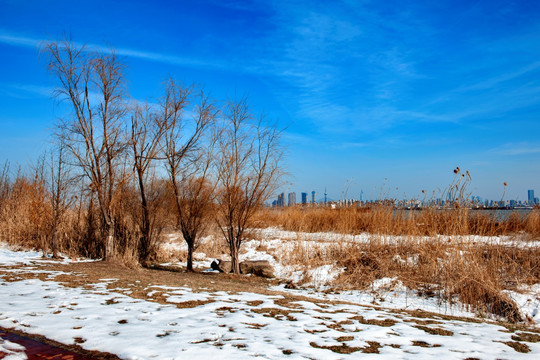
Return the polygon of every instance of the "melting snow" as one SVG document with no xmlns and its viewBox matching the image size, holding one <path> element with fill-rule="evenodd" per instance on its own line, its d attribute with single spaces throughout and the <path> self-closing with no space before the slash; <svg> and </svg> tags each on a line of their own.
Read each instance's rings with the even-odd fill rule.
<svg viewBox="0 0 540 360">
<path fill-rule="evenodd" d="M 145 290 L 149 296 L 165 292 L 167 304 L 135 299 L 107 287 L 117 279 L 105 279 L 88 289 L 64 287 L 53 279 L 59 272 L 42 270 L 28 266 L 41 260 L 41 253 L 28 251 L 13 251 L 0 245 L 0 266 L 23 264 L 26 268 L 1 270 L 13 272 L 40 272 L 50 274 L 47 281 L 32 279 L 8 282 L 0 274 L 0 326 L 41 335 L 65 344 L 77 343 L 85 349 L 110 352 L 127 359 L 206 359 L 210 356 L 240 359 L 257 357 L 271 359 L 292 358 L 345 359 L 362 357 L 364 351 L 379 351 L 378 358 L 464 359 L 468 357 L 489 358 L 535 359 L 540 355 L 540 342 L 522 342 L 530 349 L 530 353 L 519 353 L 511 347 L 513 334 L 502 326 L 487 322 L 479 323 L 456 319 L 449 320 L 433 315 L 428 318 L 420 318 L 401 309 L 422 309 L 439 313 L 472 317 L 474 314 L 448 307 L 434 299 L 420 298 L 409 291 L 396 279 L 380 279 L 373 283 L 370 292 L 353 291 L 327 294 L 313 290 L 286 290 L 283 285 L 272 289 L 310 297 L 310 301 L 288 301 L 281 295 L 266 295 L 253 293 L 197 292 L 186 286 L 149 286 Z M 293 267 L 280 264 L 275 258 L 260 249 L 260 240 L 247 241 L 243 259 L 265 259 L 271 262 L 278 277 L 291 278 L 305 276 Z M 509 293 L 525 312 L 540 324 L 538 312 L 540 284 Z M 313 285 L 324 284 L 339 274 L 340 270 L 330 264 L 309 270 Z M 0 340 L 0 351 L 8 355 L 4 359 L 25 359 L 16 344 Z M 264 246 L 276 248 L 283 244 L 282 240 L 271 238 L 279 232 L 274 229 L 266 229 Z M 210 263 L 203 255 L 197 255 L 198 262 Z M 293 235 L 278 233 L 283 239 Z"/>
</svg>

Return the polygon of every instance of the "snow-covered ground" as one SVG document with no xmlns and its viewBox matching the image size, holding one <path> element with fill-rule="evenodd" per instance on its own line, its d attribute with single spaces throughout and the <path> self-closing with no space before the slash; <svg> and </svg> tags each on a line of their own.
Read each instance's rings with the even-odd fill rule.
<svg viewBox="0 0 540 360">
<path fill-rule="evenodd" d="M 434 238 L 429 236 L 407 236 L 385 235 L 377 235 L 366 233 L 355 235 L 343 234 L 331 232 L 319 232 L 313 233 L 290 231 L 284 230 L 274 227 L 259 229 L 253 229 L 252 232 L 263 239 L 292 240 L 305 240 L 330 243 L 335 243 L 336 241 L 349 242 L 368 243 L 376 239 L 389 243 L 397 243 L 414 240 L 416 242 L 434 241 Z M 435 240 L 447 243 L 451 242 L 455 244 L 464 243 L 482 243 L 494 245 L 500 245 L 516 247 L 540 247 L 540 241 L 522 241 L 517 239 L 513 236 L 491 236 L 469 235 L 459 236 L 437 235 Z"/>
<path fill-rule="evenodd" d="M 116 278 L 104 279 L 83 289 L 64 286 L 54 279 L 62 273 L 36 265 L 51 260 L 41 259 L 41 253 L 29 251 L 14 251 L 0 245 L 0 327 L 41 335 L 65 344 L 78 344 L 85 349 L 110 352 L 127 359 L 206 359 L 210 356 L 239 359 L 256 357 L 271 359 L 350 359 L 369 355 L 381 358 L 463 359 L 468 358 L 495 359 L 534 359 L 540 357 L 540 342 L 534 342 L 539 336 L 511 330 L 489 321 L 481 322 L 446 317 L 442 314 L 470 317 L 475 314 L 418 296 L 394 279 L 378 279 L 369 292 L 354 291 L 334 293 L 316 291 L 339 273 L 340 269 L 327 265 L 311 269 L 312 288 L 291 290 L 276 285 L 274 295 L 229 291 L 193 291 L 187 286 L 161 286 L 158 279 L 144 290 L 149 298 L 159 296 L 166 299 L 166 304 L 132 298 L 128 292 L 114 287 Z M 256 240 L 246 241 L 242 259 L 268 259 L 274 267 L 276 276 L 285 279 L 298 279 L 302 276 L 296 268 L 283 265 L 265 250 L 287 251 L 288 236 L 299 236 L 271 229 Z M 512 294 L 523 311 L 539 322 L 538 308 L 540 297 L 540 285 Z M 7 359 L 25 359 L 22 349 L 15 344 L 0 340 L 0 352 L 7 354 Z M 8 279 L 9 275 L 40 272 L 41 279 Z M 202 269 L 208 267 L 211 259 L 197 252 L 195 265 Z M 403 310 L 421 309 L 441 314 L 427 316 L 419 312 L 408 312 Z M 182 250 L 184 245 L 170 242 L 168 248 Z M 292 300 L 287 293 L 307 297 L 301 300 Z M 322 237 L 316 243 L 326 243 L 329 237 Z"/>
<path fill-rule="evenodd" d="M 6 355 L 2 358 L 5 360 L 26 360 L 27 358 L 24 352 L 25 348 L 22 345 L 5 340 L 0 337 L 0 356 L 2 353 Z"/>
<path fill-rule="evenodd" d="M 376 304 L 389 308 L 414 310 L 418 309 L 453 316 L 476 317 L 477 315 L 458 302 L 449 303 L 435 297 L 427 298 L 423 296 L 418 296 L 416 291 L 407 288 L 397 279 L 385 278 L 374 281 L 367 291 L 342 291 L 338 293 L 329 293 L 320 291 L 329 289 L 329 284 L 344 270 L 333 264 L 329 264 L 308 269 L 282 263 L 279 255 L 290 253 L 296 247 L 300 247 L 305 251 L 310 251 L 324 249 L 339 242 L 357 242 L 368 243 L 375 238 L 390 243 L 397 243 L 401 241 L 434 241 L 435 238 L 425 237 L 375 236 L 370 234 L 350 235 L 331 233 L 306 233 L 281 230 L 276 228 L 267 228 L 263 229 L 253 229 L 249 232 L 257 238 L 247 240 L 242 244 L 243 250 L 239 260 L 268 260 L 273 267 L 276 278 L 297 283 L 307 278 L 300 290 L 285 289 L 284 285 L 274 289 L 290 292 L 298 295 L 307 294 L 321 299 L 347 301 L 365 305 Z M 518 306 L 522 315 L 527 317 L 540 326 L 540 283 L 530 286 L 521 286 L 519 291 L 505 291 Z M 486 244 L 514 247 L 540 247 L 540 241 L 519 241 L 509 236 L 438 236 L 435 240 L 444 242 Z M 180 235 L 171 235 L 171 239 L 162 246 L 169 250 L 187 251 L 187 246 Z M 194 267 L 201 270 L 209 268 L 213 258 L 209 258 L 203 253 L 195 253 Z M 418 259 L 411 257 L 407 259 L 395 259 L 406 264 L 415 264 Z M 164 265 L 183 265 L 180 263 L 168 263 Z M 210 237 L 205 241 L 213 241 Z"/>
</svg>

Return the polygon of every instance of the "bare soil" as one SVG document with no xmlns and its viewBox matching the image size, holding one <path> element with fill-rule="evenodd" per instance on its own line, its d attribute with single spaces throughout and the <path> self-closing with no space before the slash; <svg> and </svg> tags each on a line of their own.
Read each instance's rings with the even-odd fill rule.
<svg viewBox="0 0 540 360">
<path fill-rule="evenodd" d="M 36 262 L 29 266 L 22 265 L 12 266 L 0 266 L 0 274 L 4 281 L 18 281 L 28 278 L 37 278 L 43 280 L 54 280 L 68 287 L 78 287 L 90 289 L 95 289 L 93 285 L 106 283 L 108 289 L 135 298 L 171 305 L 167 300 L 164 289 L 159 290 L 159 286 L 182 287 L 189 287 L 194 292 L 213 292 L 224 291 L 230 293 L 249 292 L 267 295 L 280 295 L 284 298 L 277 299 L 275 303 L 289 309 L 288 311 L 262 308 L 258 310 L 266 316 L 290 318 L 294 318 L 296 301 L 316 302 L 319 307 L 328 307 L 329 312 L 333 304 L 343 304 L 347 302 L 335 301 L 328 301 L 301 296 L 288 293 L 270 290 L 269 286 L 280 284 L 279 280 L 262 278 L 253 276 L 237 276 L 230 274 L 207 272 L 188 272 L 180 270 L 168 271 L 163 269 L 129 268 L 113 263 L 101 261 L 91 262 L 75 262 L 67 264 L 59 262 Z M 403 310 L 395 309 L 390 312 L 411 316 L 417 319 L 407 321 L 417 323 L 417 327 L 427 332 L 448 336 L 452 334 L 442 332 L 436 325 L 445 320 L 460 320 L 470 322 L 482 322 L 483 320 L 457 317 L 431 313 L 418 310 Z M 509 332 L 516 333 L 516 340 L 537 342 L 540 329 L 520 324 L 503 323 L 499 324 L 505 326 Z M 381 326 L 393 326 L 396 321 L 391 319 L 381 320 L 365 319 L 358 317 L 359 322 Z M 176 303 L 176 306 L 186 308 L 199 306 L 213 300 Z M 46 270 L 46 273 L 35 271 L 24 271 L 30 267 L 39 270 Z M 63 272 L 56 275 L 51 275 L 52 271 Z M 20 269 L 22 272 L 12 272 L 13 269 Z M 376 345 L 368 350 L 376 351 Z M 114 297 L 106 301 L 115 302 Z M 369 307 L 380 308 L 377 306 L 364 305 Z M 366 351 L 368 349 L 354 349 Z M 154 293 L 149 296 L 150 291 Z"/>
<path fill-rule="evenodd" d="M 93 359 L 102 360 L 118 360 L 119 358 L 115 355 L 110 353 L 86 350 L 75 344 L 71 345 L 63 344 L 39 335 L 31 334 L 27 334 L 13 329 L 7 330 L 0 327 L 0 338 L 19 344 L 25 347 L 25 352 L 29 359 L 58 359 L 81 360 L 89 360 Z M 0 359 L 4 354 L 0 352 Z"/>
</svg>

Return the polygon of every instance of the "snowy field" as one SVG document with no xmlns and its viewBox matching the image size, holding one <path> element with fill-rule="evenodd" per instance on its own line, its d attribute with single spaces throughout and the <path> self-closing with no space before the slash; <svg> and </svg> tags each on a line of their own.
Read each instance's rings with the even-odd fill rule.
<svg viewBox="0 0 540 360">
<path fill-rule="evenodd" d="M 478 314 L 465 310 L 467 308 L 458 302 L 450 304 L 434 297 L 428 298 L 417 295 L 416 291 L 405 288 L 399 280 L 390 278 L 379 279 L 373 282 L 367 291 L 342 291 L 338 293 L 326 293 L 330 283 L 344 270 L 333 264 L 324 265 L 306 270 L 300 266 L 288 265 L 281 262 L 281 255 L 289 253 L 300 247 L 305 252 L 322 250 L 339 242 L 355 242 L 368 243 L 375 237 L 371 234 L 349 235 L 330 233 L 306 233 L 280 230 L 276 228 L 253 229 L 251 233 L 257 238 L 244 242 L 240 260 L 268 260 L 274 269 L 274 274 L 277 278 L 295 283 L 301 282 L 306 277 L 310 280 L 304 283 L 301 290 L 288 290 L 282 286 L 275 289 L 300 295 L 306 295 L 320 299 L 346 301 L 365 305 L 376 304 L 395 309 L 422 310 L 446 315 L 476 318 Z M 517 305 L 522 315 L 532 319 L 536 325 L 540 326 L 540 283 L 530 286 L 521 286 L 519 290 L 506 292 Z M 446 243 L 480 243 L 513 247 L 540 247 L 540 241 L 518 241 L 508 236 L 455 236 L 451 237 L 440 235 L 434 240 Z M 170 235 L 170 240 L 162 245 L 165 249 L 187 251 L 187 244 L 177 235 Z M 208 257 L 203 253 L 195 253 L 194 267 L 200 270 L 208 269 L 213 259 Z M 387 243 L 397 243 L 401 241 L 410 241 L 411 237 L 391 236 L 375 236 Z M 395 259 L 408 264 L 414 264 L 418 258 L 411 257 L 407 259 Z M 431 237 L 414 237 L 414 242 L 433 241 Z M 167 263 L 163 265 L 183 266 L 183 263 Z M 483 313 L 482 316 L 492 316 Z"/>
<path fill-rule="evenodd" d="M 47 265 L 52 261 L 40 259 L 41 253 L 26 251 L 14 251 L 0 245 L 0 327 L 41 335 L 64 344 L 77 344 L 85 349 L 114 353 L 124 359 L 205 359 L 216 355 L 220 358 L 307 359 L 343 359 L 367 357 L 386 359 L 464 359 L 468 358 L 491 359 L 535 359 L 540 357 L 540 335 L 531 330 L 514 330 L 489 320 L 480 321 L 461 307 L 452 307 L 417 296 L 392 279 L 381 279 L 374 283 L 370 292 L 323 293 L 318 290 L 341 270 L 329 266 L 311 269 L 313 282 L 311 289 L 286 290 L 283 285 L 272 287 L 269 294 L 221 291 L 195 291 L 187 285 L 163 286 L 158 279 L 144 288 L 148 300 L 131 297 L 129 289 L 118 287 L 116 278 L 104 278 L 83 288 L 65 286 L 56 278 L 62 276 L 85 277 L 80 273 L 51 270 Z M 283 265 L 262 249 L 275 248 L 285 251 L 288 234 L 269 229 L 258 240 L 246 241 L 244 259 L 268 259 L 275 268 L 277 276 L 288 280 L 301 276 L 297 269 Z M 532 317 L 537 324 L 540 286 L 524 289 L 522 294 L 511 294 L 525 313 Z M 5 359 L 26 359 L 23 350 L 16 344 L 0 340 L 0 351 L 8 355 Z M 198 252 L 196 264 L 200 269 L 209 267 L 211 259 Z M 165 298 L 165 304 L 152 301 L 153 297 Z M 182 244 L 167 244 L 171 249 L 182 248 Z M 416 309 L 431 311 L 438 314 L 427 314 Z M 24 274 L 39 275 L 39 279 L 30 277 Z M 63 264 L 69 265 L 72 260 L 66 259 Z"/>
</svg>

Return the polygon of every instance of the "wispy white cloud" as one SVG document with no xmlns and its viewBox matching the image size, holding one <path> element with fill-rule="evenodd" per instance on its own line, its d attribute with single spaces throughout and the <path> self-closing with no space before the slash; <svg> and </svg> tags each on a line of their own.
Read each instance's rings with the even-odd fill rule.
<svg viewBox="0 0 540 360">
<path fill-rule="evenodd" d="M 361 5 L 354 4 L 343 7 L 324 4 L 312 5 L 283 2 L 274 4 L 274 10 L 276 28 L 270 32 L 267 38 L 261 39 L 258 49 L 244 49 L 245 59 L 203 59 L 122 47 L 113 49 L 118 55 L 173 65 L 238 72 L 254 76 L 267 77 L 285 84 L 287 90 L 275 96 L 282 97 L 283 108 L 291 109 L 292 117 L 311 120 L 320 130 L 330 126 L 335 131 L 342 128 L 331 123 L 357 123 L 366 118 L 365 114 L 383 113 L 374 109 L 369 109 L 354 100 L 355 86 L 363 86 L 375 92 L 380 99 L 392 101 L 396 94 L 396 82 L 392 79 L 384 78 L 380 75 L 388 72 L 400 77 L 417 77 L 414 61 L 406 55 L 403 49 L 395 45 L 383 46 L 367 53 L 371 41 L 384 19 L 372 19 L 365 16 Z M 0 42 L 16 46 L 39 47 L 47 40 L 0 33 Z M 394 122 L 394 115 L 385 113 L 383 119 L 369 119 L 364 127 L 386 126 Z M 85 44 L 88 50 L 111 52 L 111 48 L 94 44 Z M 400 26 L 383 24 L 395 30 Z M 392 106 L 385 105 L 379 109 L 387 109 Z M 254 57 L 252 53 L 261 53 Z"/>
<path fill-rule="evenodd" d="M 365 142 L 344 142 L 338 145 L 338 147 L 341 149 L 355 149 L 366 148 L 372 146 L 372 144 Z"/>
<path fill-rule="evenodd" d="M 505 82 L 511 81 L 523 76 L 528 75 L 533 72 L 540 70 L 540 61 L 537 61 L 526 65 L 522 67 L 509 72 L 498 75 L 467 86 L 458 88 L 453 91 L 458 92 L 465 92 L 481 90 L 487 89 L 491 89 Z"/>
<path fill-rule="evenodd" d="M 27 99 L 35 97 L 52 98 L 56 96 L 58 89 L 54 87 L 50 86 L 45 86 L 32 84 L 14 83 L 0 83 L 0 91 L 13 97 L 23 99 Z M 89 91 L 89 98 L 91 103 L 97 103 L 101 101 L 102 96 L 97 92 L 93 91 Z M 63 100 L 61 97 L 59 100 Z"/>
<path fill-rule="evenodd" d="M 107 53 L 115 53 L 122 56 L 141 59 L 173 65 L 197 68 L 209 68 L 226 70 L 227 68 L 223 63 L 215 61 L 209 61 L 205 59 L 200 59 L 192 57 L 183 57 L 170 54 L 147 51 L 122 47 L 116 48 L 93 44 L 84 44 L 77 42 L 72 43 L 79 47 L 84 45 L 88 51 L 97 51 Z M 4 33 L 0 35 L 0 42 L 10 45 L 35 48 L 39 48 L 51 40 L 19 36 Z"/>
<path fill-rule="evenodd" d="M 12 97 L 22 99 L 27 99 L 35 97 L 52 98 L 56 95 L 57 88 L 49 86 L 44 86 L 32 84 L 12 83 L 0 83 L 0 92 Z M 147 106 L 153 109 L 158 109 L 160 106 L 158 102 L 151 100 L 143 100 L 130 98 L 126 100 L 132 106 L 139 106 L 143 107 Z M 102 99 L 102 95 L 94 91 L 89 91 L 90 103 L 99 103 Z M 193 113 L 190 113 L 186 116 L 193 117 Z"/>
<path fill-rule="evenodd" d="M 159 62 L 174 65 L 198 68 L 209 68 L 227 70 L 226 66 L 219 62 L 213 62 L 201 59 L 186 57 L 182 57 L 168 54 L 130 49 L 128 48 L 117 48 L 113 50 L 119 55 L 143 59 L 151 61 Z M 102 51 L 112 51 L 109 49 L 94 45 L 89 46 Z"/>
<path fill-rule="evenodd" d="M 471 94 L 472 88 L 468 90 L 461 88 L 450 91 L 425 105 L 427 109 L 441 109 L 438 111 L 444 111 L 444 115 L 441 115 L 441 119 L 447 118 L 457 122 L 469 119 L 474 119 L 485 120 L 491 118 L 499 118 L 505 116 L 514 111 L 526 108 L 538 104 L 540 100 L 540 84 L 527 81 L 521 84 L 512 86 L 494 86 L 478 94 Z"/>
<path fill-rule="evenodd" d="M 491 149 L 489 152 L 499 155 L 516 156 L 538 154 L 540 154 L 540 143 L 521 142 L 516 143 L 507 143 L 498 147 Z"/>
<path fill-rule="evenodd" d="M 311 125 L 312 133 L 349 134 L 353 133 L 380 132 L 405 123 L 454 123 L 489 117 L 499 117 L 508 112 L 535 104 L 540 98 L 540 85 L 534 76 L 527 84 L 522 80 L 540 71 L 540 61 L 521 66 L 501 66 L 499 57 L 471 58 L 466 61 L 445 58 L 448 39 L 440 38 L 439 29 L 419 14 L 417 6 L 408 6 L 396 12 L 391 5 L 379 5 L 364 1 L 303 2 L 277 1 L 262 5 L 230 0 L 219 4 L 240 11 L 252 11 L 254 7 L 264 7 L 265 15 L 274 14 L 269 23 L 273 25 L 261 32 L 263 36 L 249 43 L 235 44 L 238 56 L 226 58 L 201 58 L 122 47 L 114 49 L 118 55 L 167 64 L 196 68 L 215 69 L 268 79 L 279 87 L 274 95 L 279 103 L 296 121 Z M 42 40 L 0 32 L 0 42 L 16 46 L 38 47 Z M 111 48 L 89 43 L 87 49 L 108 52 Z M 502 41 L 488 44 L 489 48 L 500 49 Z M 519 84 L 512 87 L 505 86 L 519 79 Z M 515 51 L 523 51 L 524 43 Z"/>
<path fill-rule="evenodd" d="M 0 91 L 8 95 L 16 98 L 25 99 L 36 96 L 43 97 L 51 97 L 55 89 L 54 87 L 37 85 L 31 84 L 9 83 L 0 83 Z"/>
<path fill-rule="evenodd" d="M 0 42 L 10 45 L 19 46 L 30 47 L 34 47 L 34 48 L 38 47 L 41 42 L 41 40 L 39 40 L 27 37 L 16 36 L 5 34 L 0 34 Z"/>
<path fill-rule="evenodd" d="M 457 49 L 449 45 L 448 34 L 433 26 L 434 22 L 421 17 L 413 5 L 399 12 L 362 2 L 336 2 L 328 3 L 274 2 L 275 28 L 262 43 L 261 47 L 271 48 L 261 69 L 261 73 L 272 74 L 286 85 L 280 99 L 286 107 L 296 110 L 293 117 L 310 122 L 319 133 L 344 134 L 384 131 L 395 126 L 410 123 L 464 123 L 470 121 L 485 122 L 535 104 L 540 100 L 538 77 L 526 78 L 540 71 L 540 63 L 534 61 L 524 65 L 513 61 L 514 55 L 491 57 L 492 50 L 483 50 L 464 43 L 462 48 Z M 493 40 L 489 46 L 499 49 L 504 40 Z M 528 51 L 531 42 L 526 42 L 515 51 Z M 472 52 L 480 57 L 466 57 Z"/>
<path fill-rule="evenodd" d="M 369 11 L 363 3 L 353 2 L 346 4 L 342 2 L 328 3 L 276 2 L 274 6 L 274 21 L 275 27 L 261 43 L 266 62 L 260 67 L 261 75 L 269 75 L 287 85 L 281 95 L 284 106 L 295 109 L 294 117 L 312 123 L 319 132 L 348 133 L 352 130 L 386 128 L 405 115 L 409 118 L 435 121 L 446 120 L 428 113 L 422 114 L 416 110 L 395 108 L 394 102 L 403 90 L 403 84 L 423 76 L 417 69 L 416 59 L 405 37 L 388 42 L 387 33 L 403 34 L 405 28 L 415 28 L 421 37 L 432 32 L 423 24 L 419 23 L 411 16 L 403 16 L 401 23 L 392 23 L 378 14 Z M 389 109 L 395 109 L 393 113 L 387 113 Z"/>
</svg>

